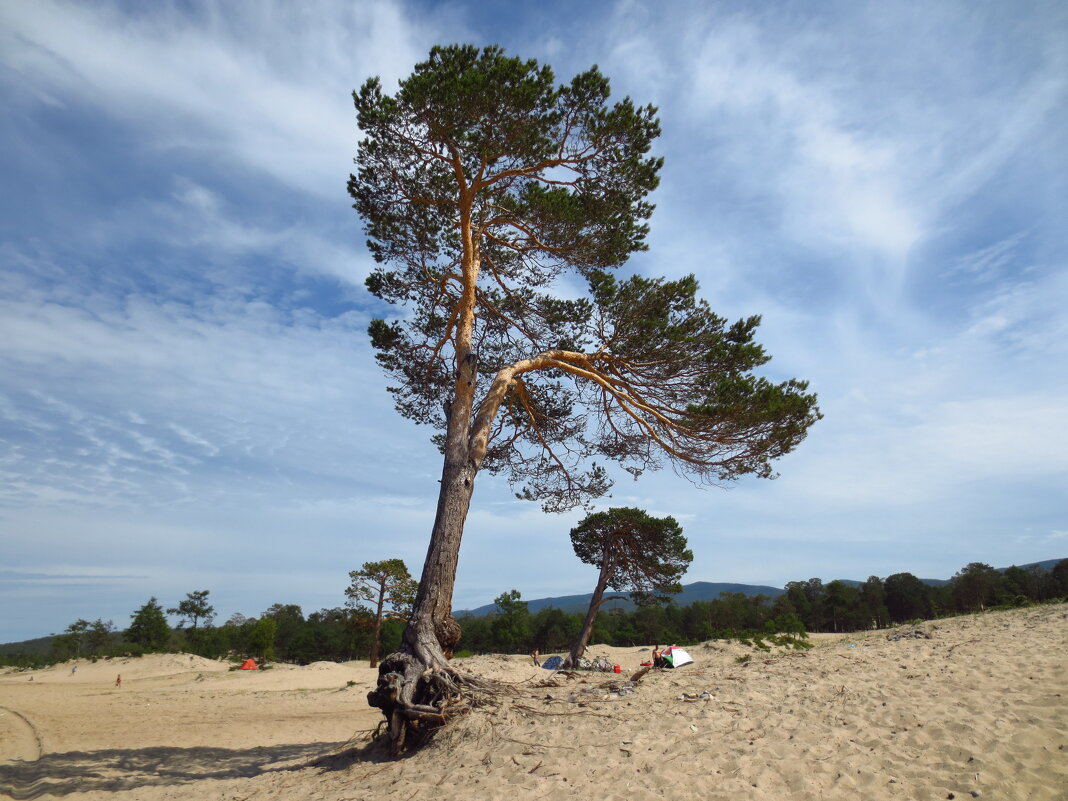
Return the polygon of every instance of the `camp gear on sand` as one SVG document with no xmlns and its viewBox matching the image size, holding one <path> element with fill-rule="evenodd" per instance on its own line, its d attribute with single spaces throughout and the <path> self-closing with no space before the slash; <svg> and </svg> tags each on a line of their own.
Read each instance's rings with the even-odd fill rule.
<svg viewBox="0 0 1068 801">
<path fill-rule="evenodd" d="M 583 670 L 587 670 L 612 673 L 615 672 L 621 672 L 621 668 L 615 665 L 605 657 L 599 657 L 591 661 L 580 657 L 577 666 L 568 668 L 564 658 L 559 656 L 552 656 L 545 660 L 541 665 L 544 669 L 553 670 L 572 669 Z"/>
<path fill-rule="evenodd" d="M 677 668 L 694 662 L 693 658 L 683 649 L 676 646 L 671 646 L 664 650 L 662 654 L 665 667 Z"/>
</svg>

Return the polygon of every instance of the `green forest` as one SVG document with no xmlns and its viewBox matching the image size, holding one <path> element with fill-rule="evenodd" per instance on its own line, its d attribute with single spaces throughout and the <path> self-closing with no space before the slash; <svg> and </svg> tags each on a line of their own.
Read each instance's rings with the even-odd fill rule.
<svg viewBox="0 0 1068 801">
<path fill-rule="evenodd" d="M 813 632 L 845 632 L 883 628 L 919 620 L 1068 600 L 1068 562 L 1065 558 L 1048 570 L 1038 566 L 998 570 L 981 563 L 970 563 L 944 584 L 935 587 L 906 572 L 882 578 L 873 576 L 861 583 L 812 579 L 787 583 L 784 593 L 774 598 L 727 592 L 714 600 L 681 607 L 673 603 L 642 606 L 630 612 L 615 608 L 601 613 L 596 621 L 591 642 L 627 647 L 660 643 L 685 645 L 712 639 L 756 640 L 778 634 L 802 635 Z M 375 604 L 351 598 L 346 605 L 305 614 L 299 605 L 275 603 L 257 618 L 236 614 L 217 626 L 208 590 L 191 592 L 173 608 L 165 610 L 154 597 L 132 612 L 128 628 L 119 631 L 110 620 L 75 620 L 64 632 L 42 640 L 6 646 L 0 652 L 0 664 L 35 668 L 73 658 L 97 659 L 157 652 L 188 652 L 211 658 L 246 658 L 302 664 L 367 659 L 371 653 L 377 619 L 380 624 L 381 654 L 398 649 L 406 618 L 400 613 L 384 614 Z M 536 648 L 544 655 L 567 651 L 582 625 L 583 615 L 549 607 L 532 614 L 516 589 L 498 595 L 494 613 L 460 618 L 463 634 L 456 656 L 484 653 L 525 653 Z M 173 627 L 167 615 L 180 619 Z"/>
</svg>

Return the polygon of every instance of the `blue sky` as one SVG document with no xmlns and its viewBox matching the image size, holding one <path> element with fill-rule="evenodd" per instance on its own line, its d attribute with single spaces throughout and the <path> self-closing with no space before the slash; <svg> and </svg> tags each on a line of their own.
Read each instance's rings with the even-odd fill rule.
<svg viewBox="0 0 1068 801">
<path fill-rule="evenodd" d="M 350 93 L 372 74 L 392 88 L 434 44 L 473 41 L 551 64 L 562 81 L 596 62 L 618 93 L 660 106 L 664 166 L 649 245 L 628 267 L 649 275 L 697 274 L 713 309 L 732 317 L 761 313 L 771 376 L 810 379 L 826 415 L 798 450 L 779 462 L 780 478 L 700 491 L 669 471 L 619 481 L 607 505 L 633 505 L 680 519 L 696 556 L 686 580 L 761 582 L 895 574 L 947 577 L 971 560 L 1000 566 L 1068 556 L 1068 9 L 1060 2 L 639 3 L 375 2 L 0 2 L 0 546 L 0 642 L 60 631 L 77 617 L 112 619 L 120 629 L 150 595 L 170 607 L 191 590 L 209 589 L 220 616 L 258 614 L 275 602 L 300 604 L 306 612 L 343 604 L 348 571 L 370 560 L 398 557 L 419 572 L 433 514 L 440 463 L 429 436 L 394 413 L 364 333 L 370 317 L 386 312 L 362 290 L 371 262 L 345 188 L 358 138 Z M 547 516 L 487 474 L 478 483 L 461 556 L 455 606 L 473 608 L 514 587 L 527 598 L 589 591 L 596 576 L 573 556 L 567 532 L 582 514 Z"/>
</svg>

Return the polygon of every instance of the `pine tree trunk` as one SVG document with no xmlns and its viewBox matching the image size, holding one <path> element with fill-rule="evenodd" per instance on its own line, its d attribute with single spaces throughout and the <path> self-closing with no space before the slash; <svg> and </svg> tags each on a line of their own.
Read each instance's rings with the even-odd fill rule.
<svg viewBox="0 0 1068 801">
<path fill-rule="evenodd" d="M 431 539 L 421 577 L 412 615 L 405 630 L 401 648 L 416 657 L 427 667 L 444 667 L 459 638 L 459 627 L 452 615 L 452 597 L 463 530 L 473 492 L 476 469 L 472 464 L 454 464 L 447 459 L 443 469 L 436 516 Z"/>
<path fill-rule="evenodd" d="M 400 755 L 410 732 L 419 734 L 446 722 L 441 707 L 454 684 L 448 660 L 460 638 L 460 627 L 451 614 L 457 564 L 464 526 L 472 497 L 478 464 L 472 455 L 468 434 L 472 413 L 476 362 L 470 357 L 461 360 L 453 403 L 450 409 L 444 462 L 434 525 L 411 616 L 404 632 L 400 651 L 385 657 L 380 666 L 376 689 L 367 694 L 369 704 L 382 710 L 388 722 L 392 754 Z"/>
<path fill-rule="evenodd" d="M 385 587 L 383 583 L 380 589 L 371 648 L 369 659 L 369 667 L 373 668 L 377 666 L 380 648 L 381 623 L 383 614 Z"/>
<path fill-rule="evenodd" d="M 573 643 L 569 657 L 570 667 L 578 667 L 578 661 L 584 652 L 592 632 L 593 626 L 600 608 L 610 572 L 610 566 L 606 560 L 602 566 L 596 587 L 594 592 L 584 621 L 578 637 Z"/>
<path fill-rule="evenodd" d="M 441 706 L 450 688 L 455 686 L 451 680 L 448 659 L 460 637 L 460 628 L 451 614 L 452 595 L 463 528 L 472 495 L 474 478 L 477 471 L 472 464 L 456 464 L 446 459 L 443 471 L 436 519 L 412 614 L 404 632 L 400 651 L 387 656 L 380 665 L 376 689 L 368 693 L 369 704 L 382 710 L 389 724 L 389 733 L 392 755 L 399 756 L 405 748 L 405 742 L 410 732 L 420 734 L 446 722 Z"/>
<path fill-rule="evenodd" d="M 473 344 L 478 268 L 477 246 L 472 235 L 470 210 L 474 191 L 464 187 L 460 197 L 460 230 L 463 243 L 462 271 L 464 287 L 458 310 L 454 339 L 456 372 L 452 395 L 445 407 L 447 420 L 443 467 L 434 525 L 412 612 L 403 635 L 400 651 L 386 657 L 380 665 L 377 688 L 368 694 L 369 705 L 382 709 L 388 723 L 393 755 L 402 753 L 409 732 L 422 733 L 422 726 L 438 726 L 446 722 L 442 707 L 456 686 L 448 660 L 460 638 L 460 626 L 451 615 L 457 564 L 463 531 L 474 488 L 474 482 L 486 450 L 491 423 L 510 375 L 494 382 L 499 389 L 475 416 L 477 365 Z"/>
</svg>

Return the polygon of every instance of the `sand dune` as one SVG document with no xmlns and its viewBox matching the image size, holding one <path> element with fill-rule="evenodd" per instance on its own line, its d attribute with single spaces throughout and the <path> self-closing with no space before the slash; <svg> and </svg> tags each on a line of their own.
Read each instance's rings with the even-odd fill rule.
<svg viewBox="0 0 1068 801">
<path fill-rule="evenodd" d="M 460 668 L 511 683 L 517 695 L 456 722 L 428 748 L 396 762 L 362 746 L 380 717 L 364 700 L 377 675 L 363 663 L 280 666 L 262 672 L 231 672 L 228 664 L 185 655 L 76 663 L 33 672 L 0 674 L 0 794 L 20 798 L 167 800 L 240 799 L 542 799 L 563 793 L 609 801 L 653 794 L 670 799 L 1019 799 L 1063 801 L 1068 795 L 1068 607 L 1060 605 L 932 622 L 918 627 L 931 637 L 888 639 L 888 631 L 816 638 L 813 650 L 764 653 L 720 641 L 692 647 L 695 665 L 648 674 L 629 693 L 612 691 L 648 656 L 648 650 L 593 647 L 623 668 L 622 675 L 590 674 L 538 687 L 553 675 L 533 667 L 525 657 L 493 655 L 456 661 Z"/>
</svg>

